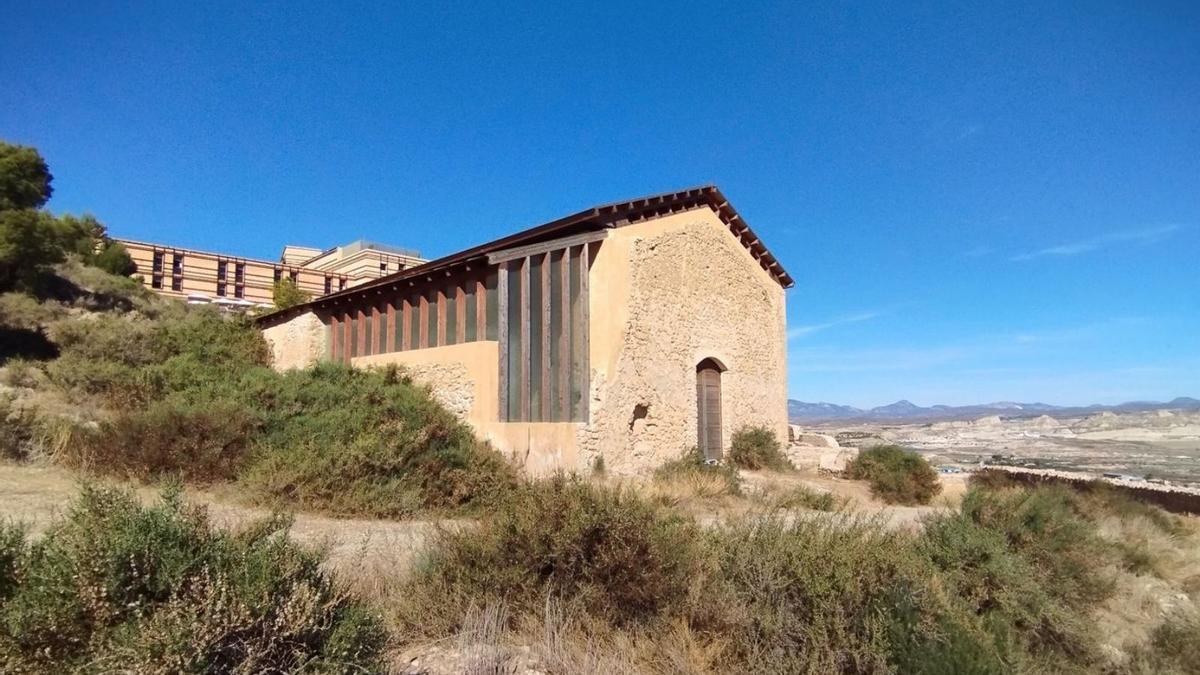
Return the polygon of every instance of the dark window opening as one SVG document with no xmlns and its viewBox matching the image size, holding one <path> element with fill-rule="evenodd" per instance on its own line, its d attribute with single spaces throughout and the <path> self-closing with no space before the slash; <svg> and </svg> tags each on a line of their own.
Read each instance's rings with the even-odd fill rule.
<svg viewBox="0 0 1200 675">
<path fill-rule="evenodd" d="M 164 256 L 163 252 L 159 251 L 155 251 L 153 254 L 153 258 L 152 271 L 156 273 L 162 273 Z"/>
<path fill-rule="evenodd" d="M 227 287 L 225 282 L 222 281 L 217 283 L 216 288 L 216 295 L 224 297 L 227 293 Z"/>
<path fill-rule="evenodd" d="M 235 264 L 235 283 L 240 284 L 244 283 L 245 273 L 245 264 L 240 262 Z"/>
<path fill-rule="evenodd" d="M 156 274 L 152 276 L 152 288 L 157 289 L 161 289 L 163 286 L 163 280 L 161 275 Z"/>
<path fill-rule="evenodd" d="M 324 294 L 329 294 L 332 290 L 332 278 L 327 275 L 324 279 Z"/>
<path fill-rule="evenodd" d="M 223 260 L 218 261 L 217 270 L 217 278 L 222 281 L 226 280 L 227 268 L 227 262 Z"/>
<path fill-rule="evenodd" d="M 244 287 L 238 284 L 235 288 L 235 297 L 240 299 L 244 297 Z"/>
</svg>

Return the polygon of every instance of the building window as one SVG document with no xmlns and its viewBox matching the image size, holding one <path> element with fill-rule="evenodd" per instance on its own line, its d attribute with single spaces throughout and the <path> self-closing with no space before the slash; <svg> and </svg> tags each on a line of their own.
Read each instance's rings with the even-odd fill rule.
<svg viewBox="0 0 1200 675">
<path fill-rule="evenodd" d="M 328 276 L 325 276 L 324 281 L 324 294 L 330 294 L 332 291 L 332 278 Z"/>
<path fill-rule="evenodd" d="M 380 262 L 379 265 L 379 269 L 381 273 L 386 273 L 387 269 L 387 263 L 385 262 Z"/>
<path fill-rule="evenodd" d="M 245 276 L 245 264 L 240 262 L 235 264 L 235 284 L 243 284 Z M 237 297 L 241 297 L 240 295 Z"/>
<path fill-rule="evenodd" d="M 501 265 L 498 321 L 503 324 L 499 327 L 500 352 L 508 357 L 501 362 L 501 416 L 508 421 L 543 422 L 586 421 L 588 381 L 586 336 L 588 328 L 587 244 L 509 260 Z M 492 330 L 491 306 L 484 308 L 487 319 L 486 334 Z M 486 292 L 492 295 L 491 282 L 488 278 Z"/>
<path fill-rule="evenodd" d="M 340 277 L 338 286 L 339 290 L 344 290 L 346 285 L 346 280 L 345 278 L 341 278 Z"/>
<path fill-rule="evenodd" d="M 172 274 L 177 276 L 183 274 L 183 264 L 184 258 L 183 254 L 176 253 L 173 255 Z"/>
<path fill-rule="evenodd" d="M 172 290 L 178 292 L 182 291 L 182 278 L 177 276 L 173 276 L 172 279 L 171 286 Z"/>
<path fill-rule="evenodd" d="M 216 294 L 222 297 L 226 296 L 227 292 L 227 287 L 225 281 L 219 281 L 216 286 Z"/>
<path fill-rule="evenodd" d="M 289 273 L 290 280 L 294 283 L 298 283 L 298 270 L 291 270 Z"/>
<path fill-rule="evenodd" d="M 280 267 L 275 267 L 273 271 L 273 279 L 274 283 L 280 282 L 282 278 L 282 271 Z"/>
<path fill-rule="evenodd" d="M 244 297 L 244 287 L 240 285 L 235 285 L 235 297 L 240 299 Z"/>
<path fill-rule="evenodd" d="M 217 266 L 217 278 L 222 281 L 226 280 L 227 266 L 227 261 L 219 260 Z"/>
<path fill-rule="evenodd" d="M 163 285 L 163 280 L 161 274 L 154 274 L 152 277 L 152 288 L 157 289 L 162 289 Z"/>
<path fill-rule="evenodd" d="M 164 252 L 155 250 L 153 254 L 153 258 L 152 271 L 155 273 L 161 273 L 163 269 Z"/>
</svg>

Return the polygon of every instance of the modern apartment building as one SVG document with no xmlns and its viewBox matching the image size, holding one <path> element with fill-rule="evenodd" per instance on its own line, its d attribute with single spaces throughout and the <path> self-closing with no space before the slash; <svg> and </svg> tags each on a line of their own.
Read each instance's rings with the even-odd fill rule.
<svg viewBox="0 0 1200 675">
<path fill-rule="evenodd" d="M 416 251 L 361 240 L 325 250 L 290 245 L 285 247 L 279 261 L 270 261 L 154 243 L 119 239 L 129 252 L 145 285 L 156 293 L 180 298 L 192 303 L 212 303 L 236 307 L 271 307 L 274 284 L 288 277 L 314 298 L 336 292 L 425 262 Z"/>
</svg>

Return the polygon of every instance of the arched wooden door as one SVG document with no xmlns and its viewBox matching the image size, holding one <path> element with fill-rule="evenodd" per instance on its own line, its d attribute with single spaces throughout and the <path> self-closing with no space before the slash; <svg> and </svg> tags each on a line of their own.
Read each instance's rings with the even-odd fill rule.
<svg viewBox="0 0 1200 675">
<path fill-rule="evenodd" d="M 719 461 L 722 456 L 721 389 L 721 366 L 711 359 L 706 359 L 697 364 L 697 417 L 698 447 L 705 459 Z"/>
</svg>

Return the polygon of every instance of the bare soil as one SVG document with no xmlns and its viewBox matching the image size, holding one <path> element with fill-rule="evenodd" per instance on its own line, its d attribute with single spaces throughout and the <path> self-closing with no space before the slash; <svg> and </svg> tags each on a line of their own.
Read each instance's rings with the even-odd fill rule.
<svg viewBox="0 0 1200 675">
<path fill-rule="evenodd" d="M 364 567 L 373 567 L 386 561 L 387 565 L 406 565 L 438 525 L 429 521 L 395 521 L 334 518 L 311 514 L 295 514 L 290 536 L 300 543 L 325 548 L 328 553 L 328 566 L 340 574 L 353 576 Z M 24 523 L 35 537 L 66 511 L 81 486 L 80 479 L 67 470 L 52 466 L 0 462 L 0 519 Z M 219 527 L 234 528 L 271 515 L 270 511 L 237 504 L 219 490 L 186 489 L 185 494 L 190 502 L 205 505 L 213 523 Z M 153 487 L 121 485 L 132 490 L 145 502 L 150 503 L 158 498 L 159 490 Z M 97 483 L 113 485 L 111 481 L 96 480 Z"/>
</svg>

